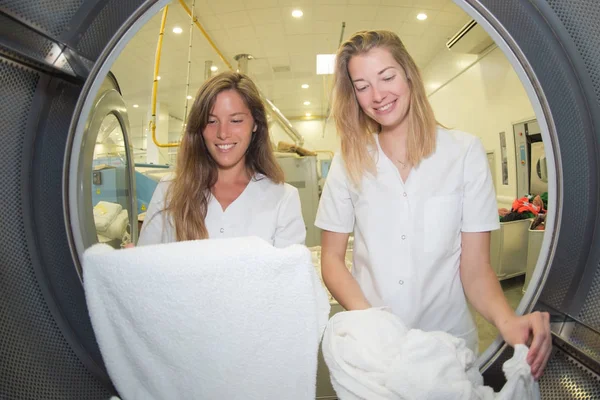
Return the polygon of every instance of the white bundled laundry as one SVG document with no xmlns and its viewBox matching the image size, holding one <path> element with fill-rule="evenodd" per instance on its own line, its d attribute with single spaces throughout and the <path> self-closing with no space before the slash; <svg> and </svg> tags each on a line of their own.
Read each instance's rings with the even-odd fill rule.
<svg viewBox="0 0 600 400">
<path fill-rule="evenodd" d="M 121 204 L 104 201 L 99 201 L 93 209 L 94 220 L 97 232 L 105 232 L 117 216 L 122 210 Z"/>
<path fill-rule="evenodd" d="M 110 239 L 122 239 L 126 232 L 127 227 L 129 224 L 129 219 L 127 210 L 121 210 L 116 216 L 113 220 L 108 226 L 106 230 L 101 234 Z"/>
<path fill-rule="evenodd" d="M 387 399 L 418 400 L 538 400 L 540 396 L 538 383 L 534 381 L 526 359 L 528 348 L 524 345 L 516 345 L 513 357 L 502 366 L 507 382 L 499 393 L 495 393 L 492 388 L 483 385 L 483 379 L 475 363 L 476 359 L 472 351 L 465 346 L 465 341 L 444 332 L 427 332 L 415 329 L 408 329 L 397 316 L 381 308 L 337 313 L 329 322 L 324 334 L 322 349 L 325 361 L 330 371 L 330 380 L 340 400 L 364 399 L 369 400 Z"/>
<path fill-rule="evenodd" d="M 329 315 L 329 303 L 312 264 L 309 250 L 300 244 L 279 249 L 256 237 L 241 238 L 182 242 L 116 250 L 102 244 L 95 245 L 85 252 L 83 261 L 84 285 L 91 320 L 109 375 L 123 399 L 315 399 L 318 345 Z"/>
</svg>

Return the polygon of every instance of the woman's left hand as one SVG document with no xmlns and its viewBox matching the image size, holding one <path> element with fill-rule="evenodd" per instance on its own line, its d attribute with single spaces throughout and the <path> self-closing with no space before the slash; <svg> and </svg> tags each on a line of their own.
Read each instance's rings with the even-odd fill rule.
<svg viewBox="0 0 600 400">
<path fill-rule="evenodd" d="M 527 357 L 527 361 L 531 367 L 531 373 L 536 380 L 541 377 L 551 354 L 552 346 L 552 339 L 550 329 L 549 314 L 546 312 L 533 312 L 535 313 L 512 317 L 498 327 L 500 333 L 506 342 L 513 347 L 517 344 L 530 344 Z M 532 340 L 529 339 L 532 334 Z"/>
</svg>

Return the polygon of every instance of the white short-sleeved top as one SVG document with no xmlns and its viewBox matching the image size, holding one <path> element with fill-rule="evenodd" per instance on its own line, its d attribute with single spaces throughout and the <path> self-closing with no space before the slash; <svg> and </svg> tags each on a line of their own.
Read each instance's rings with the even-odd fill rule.
<svg viewBox="0 0 600 400">
<path fill-rule="evenodd" d="M 210 195 L 205 223 L 208 231 L 209 238 L 227 238 L 249 236 L 259 236 L 276 247 L 282 248 L 294 244 L 304 244 L 306 236 L 306 229 L 303 218 L 298 190 L 289 184 L 276 184 L 263 175 L 257 174 L 248 184 L 240 196 L 224 210 L 214 196 Z M 157 186 L 150 202 L 137 245 L 144 245 L 175 242 L 176 238 L 174 226 L 171 219 L 164 211 L 166 193 L 174 176 L 170 175 L 162 179 Z"/>
<path fill-rule="evenodd" d="M 353 273 L 371 306 L 388 306 L 411 328 L 426 330 L 442 330 L 464 338 L 470 348 L 477 349 L 477 332 L 468 308 L 460 278 L 461 232 L 480 232 L 498 229 L 499 225 L 495 192 L 486 154 L 479 139 L 463 132 L 438 128 L 435 153 L 425 159 L 411 171 L 405 183 L 401 178 L 399 171 L 382 150 L 376 134 L 377 148 L 371 150 L 375 156 L 377 172 L 376 176 L 369 174 L 362 179 L 360 191 L 349 180 L 342 157 L 338 154 L 334 157 L 321 198 L 315 225 L 321 229 L 343 233 L 354 232 Z"/>
</svg>

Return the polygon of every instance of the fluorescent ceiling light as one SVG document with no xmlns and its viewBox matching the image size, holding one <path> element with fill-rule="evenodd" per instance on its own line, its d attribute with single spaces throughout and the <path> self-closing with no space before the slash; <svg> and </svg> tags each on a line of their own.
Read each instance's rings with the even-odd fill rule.
<svg viewBox="0 0 600 400">
<path fill-rule="evenodd" d="M 183 31 L 181 27 L 177 26 L 175 27 L 174 27 L 172 31 L 173 31 L 173 33 L 177 34 L 181 34 Z"/>
<path fill-rule="evenodd" d="M 303 12 L 301 10 L 297 9 L 296 9 L 292 11 L 292 16 L 295 18 L 301 18 L 303 16 Z"/>
<path fill-rule="evenodd" d="M 458 60 L 456 64 L 458 68 L 463 69 L 467 68 L 467 67 L 472 63 L 467 60 L 460 60 L 459 62 Z"/>
<path fill-rule="evenodd" d="M 159 76 L 158 75 L 156 79 L 158 80 L 161 80 L 161 77 Z"/>
<path fill-rule="evenodd" d="M 218 69 L 218 67 L 214 65 L 210 67 L 210 68 L 212 72 L 216 72 Z"/>
<path fill-rule="evenodd" d="M 189 100 L 193 99 L 192 98 L 191 94 L 190 96 L 189 94 L 186 98 Z"/>
<path fill-rule="evenodd" d="M 427 19 L 427 15 L 424 13 L 420 13 L 417 15 L 417 19 L 421 21 L 422 21 Z"/>
<path fill-rule="evenodd" d="M 140 106 L 137 104 L 133 104 L 133 108 L 137 108 Z"/>
<path fill-rule="evenodd" d="M 317 54 L 317 72 L 316 70 L 317 75 L 333 74 L 334 68 L 335 58 L 335 54 Z"/>
<path fill-rule="evenodd" d="M 311 104 L 310 101 L 304 101 L 303 105 L 304 104 L 306 106 L 310 105 Z"/>
<path fill-rule="evenodd" d="M 306 113 L 305 116 L 307 117 L 311 117 L 312 114 L 310 113 Z"/>
<path fill-rule="evenodd" d="M 309 87 L 309 85 L 307 84 L 303 84 L 300 86 L 304 89 L 310 88 Z"/>
</svg>

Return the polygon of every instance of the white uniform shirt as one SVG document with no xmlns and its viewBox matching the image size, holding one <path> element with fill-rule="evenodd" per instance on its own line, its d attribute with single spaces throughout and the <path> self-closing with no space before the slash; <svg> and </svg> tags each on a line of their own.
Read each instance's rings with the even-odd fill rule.
<svg viewBox="0 0 600 400">
<path fill-rule="evenodd" d="M 306 229 L 303 218 L 298 190 L 289 184 L 276 184 L 266 177 L 259 174 L 251 180 L 240 196 L 223 211 L 222 207 L 213 195 L 210 196 L 205 222 L 209 238 L 227 238 L 249 236 L 259 236 L 276 247 L 282 248 L 292 244 L 304 244 L 306 236 Z M 174 226 L 171 218 L 167 218 L 164 211 L 165 197 L 173 176 L 162 178 L 155 191 L 149 205 L 137 245 L 144 245 L 175 242 L 176 238 Z"/>
<path fill-rule="evenodd" d="M 461 232 L 480 232 L 499 229 L 495 192 L 486 154 L 479 139 L 466 133 L 438 128 L 436 151 L 410 172 L 406 182 L 401 179 L 399 171 L 382 150 L 376 134 L 376 177 L 369 175 L 363 177 L 361 190 L 351 183 L 340 155 L 334 157 L 321 198 L 315 225 L 324 230 L 343 233 L 354 232 L 353 274 L 372 307 L 389 306 L 409 327 L 427 331 L 441 330 L 465 339 L 470 349 L 477 350 L 477 332 L 467 305 L 460 276 Z"/>
</svg>

